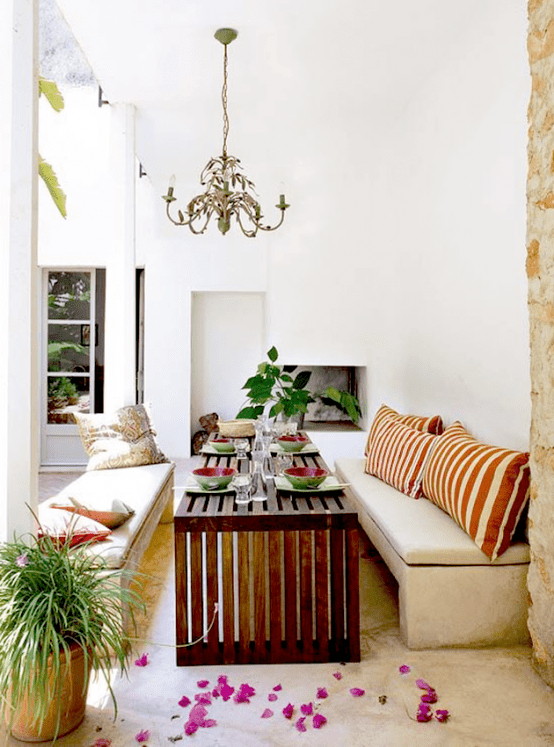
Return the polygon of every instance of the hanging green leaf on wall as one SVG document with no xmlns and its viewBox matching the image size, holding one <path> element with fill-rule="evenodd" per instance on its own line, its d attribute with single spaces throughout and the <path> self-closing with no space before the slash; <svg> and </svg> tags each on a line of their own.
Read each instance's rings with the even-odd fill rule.
<svg viewBox="0 0 554 747">
<path fill-rule="evenodd" d="M 61 214 L 64 218 L 67 216 L 66 205 L 66 196 L 59 184 L 58 179 L 51 165 L 48 163 L 39 155 L 39 175 L 43 180 L 56 206 Z"/>
<path fill-rule="evenodd" d="M 66 205 L 66 196 L 60 185 L 56 174 L 51 165 L 47 162 L 39 155 L 39 175 L 43 180 L 53 200 L 61 215 L 66 218 L 67 214 Z M 41 77 L 39 80 L 39 96 L 43 94 L 55 111 L 58 112 L 64 108 L 64 99 L 55 82 L 47 80 Z"/>
</svg>

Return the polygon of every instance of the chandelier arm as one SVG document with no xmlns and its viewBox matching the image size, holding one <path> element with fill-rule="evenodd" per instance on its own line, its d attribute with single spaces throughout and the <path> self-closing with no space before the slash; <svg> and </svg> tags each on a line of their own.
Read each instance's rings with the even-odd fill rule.
<svg viewBox="0 0 554 747">
<path fill-rule="evenodd" d="M 285 209 L 281 209 L 281 216 L 279 222 L 274 226 L 268 226 L 270 225 L 265 226 L 261 224 L 259 224 L 259 228 L 264 231 L 273 231 L 278 229 L 282 224 L 284 220 L 285 214 Z"/>
<path fill-rule="evenodd" d="M 244 235 L 251 238 L 255 237 L 257 233 L 259 226 L 255 221 L 253 221 L 255 228 L 250 230 L 244 227 L 240 215 L 240 211 L 236 211 L 235 216 L 236 214 L 236 219 Z"/>
<path fill-rule="evenodd" d="M 167 202 L 166 207 L 166 214 L 169 219 L 174 225 L 179 226 L 185 226 L 190 224 L 190 219 L 187 221 L 176 220 L 171 216 L 170 211 L 171 202 Z"/>
</svg>

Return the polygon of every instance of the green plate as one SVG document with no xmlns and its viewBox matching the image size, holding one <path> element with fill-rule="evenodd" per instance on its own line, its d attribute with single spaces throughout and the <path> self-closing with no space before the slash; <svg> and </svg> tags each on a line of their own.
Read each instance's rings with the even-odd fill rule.
<svg viewBox="0 0 554 747">
<path fill-rule="evenodd" d="M 338 479 L 334 476 L 327 476 L 321 485 L 315 488 L 297 488 L 293 487 L 286 477 L 280 476 L 275 476 L 275 485 L 276 489 L 284 492 L 309 493 L 335 491 L 342 491 L 344 488 L 342 483 L 339 483 Z"/>
</svg>

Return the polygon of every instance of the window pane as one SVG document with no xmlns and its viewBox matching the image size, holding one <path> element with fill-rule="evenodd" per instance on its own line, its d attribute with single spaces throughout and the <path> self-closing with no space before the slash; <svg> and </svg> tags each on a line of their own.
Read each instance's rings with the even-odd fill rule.
<svg viewBox="0 0 554 747">
<path fill-rule="evenodd" d="M 48 423 L 65 424 L 74 424 L 73 412 L 90 413 L 89 377 L 65 376 L 63 377 L 48 377 Z"/>
<path fill-rule="evenodd" d="M 90 308 L 91 276 L 89 272 L 58 271 L 48 273 L 48 319 L 79 319 L 86 320 L 90 318 Z"/>
<path fill-rule="evenodd" d="M 90 324 L 48 324 L 48 371 L 81 372 L 88 372 L 90 368 L 90 349 L 89 345 L 90 339 Z"/>
</svg>

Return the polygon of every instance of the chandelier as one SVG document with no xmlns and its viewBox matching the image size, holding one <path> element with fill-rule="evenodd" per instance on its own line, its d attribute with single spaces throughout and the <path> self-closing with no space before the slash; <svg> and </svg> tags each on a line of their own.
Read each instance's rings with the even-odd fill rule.
<svg viewBox="0 0 554 747">
<path fill-rule="evenodd" d="M 225 235 L 229 229 L 233 216 L 246 237 L 255 237 L 258 230 L 273 231 L 280 227 L 284 219 L 285 211 L 289 206 L 285 200 L 285 195 L 281 193 L 279 202 L 276 206 L 281 212 L 280 220 L 273 226 L 262 224 L 263 214 L 260 205 L 255 195 L 254 183 L 243 174 L 239 159 L 227 153 L 227 138 L 229 130 L 229 120 L 227 110 L 227 45 L 237 37 L 238 33 L 235 29 L 222 28 L 215 31 L 215 38 L 224 45 L 222 102 L 223 108 L 223 147 L 221 156 L 210 159 L 200 176 L 200 184 L 206 188 L 204 192 L 192 198 L 186 208 L 186 216 L 181 210 L 177 210 L 177 217 L 173 217 L 170 212 L 172 203 L 176 201 L 174 194 L 174 177 L 170 180 L 167 195 L 162 196 L 166 203 L 166 214 L 170 221 L 176 226 L 188 226 L 194 234 L 203 234 L 213 216 L 217 217 L 219 230 Z"/>
</svg>

